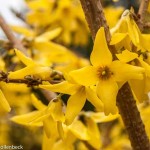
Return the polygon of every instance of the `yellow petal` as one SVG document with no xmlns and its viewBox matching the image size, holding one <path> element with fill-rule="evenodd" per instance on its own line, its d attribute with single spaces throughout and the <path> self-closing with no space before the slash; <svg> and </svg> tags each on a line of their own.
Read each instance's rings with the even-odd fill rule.
<svg viewBox="0 0 150 150">
<path fill-rule="evenodd" d="M 50 108 L 51 112 L 51 115 L 55 121 L 57 121 L 64 122 L 65 120 L 64 114 L 63 111 L 63 104 L 61 100 L 61 99 L 58 98 L 58 99 L 53 100 L 51 103 L 51 110 Z"/>
<path fill-rule="evenodd" d="M 90 57 L 91 62 L 93 66 L 105 65 L 109 65 L 112 61 L 112 57 L 111 53 L 108 48 L 105 36 L 105 32 L 103 27 L 101 27 L 98 31 L 96 35 L 96 38 L 95 38 L 93 50 Z"/>
<path fill-rule="evenodd" d="M 142 37 L 140 38 L 142 47 L 146 50 L 150 51 L 150 47 L 149 43 L 150 39 L 150 35 L 148 34 L 142 34 Z"/>
<path fill-rule="evenodd" d="M 76 82 L 81 85 L 87 86 L 91 85 L 95 85 L 98 80 L 99 80 L 98 77 L 96 68 L 92 66 L 88 66 L 74 71 L 71 71 L 69 74 L 75 81 Z"/>
<path fill-rule="evenodd" d="M 38 110 L 46 109 L 46 107 L 40 100 L 39 101 L 33 93 L 31 96 L 32 104 L 33 104 L 35 108 L 40 109 Z"/>
<path fill-rule="evenodd" d="M 44 120 L 43 121 L 43 125 L 46 136 L 49 138 L 51 137 L 52 138 L 56 133 L 57 135 L 57 124 L 50 115 L 49 117 Z"/>
<path fill-rule="evenodd" d="M 25 76 L 30 75 L 34 75 L 40 78 L 45 79 L 49 77 L 50 77 L 50 75 L 52 71 L 50 67 L 45 67 L 38 65 L 32 65 L 28 66 L 22 69 L 18 70 L 14 72 L 10 72 L 8 76 L 9 78 L 14 79 L 18 78 L 19 79 L 24 79 Z"/>
<path fill-rule="evenodd" d="M 97 123 L 101 123 L 108 122 L 112 121 L 116 119 L 121 115 L 118 114 L 114 115 L 110 114 L 107 116 L 103 113 L 99 112 L 97 113 L 93 113 L 93 111 L 90 115 L 91 118 Z"/>
<path fill-rule="evenodd" d="M 57 125 L 57 129 L 59 134 L 62 140 L 63 138 L 64 140 L 64 135 L 65 137 L 63 127 L 62 125 L 62 122 L 59 122 L 58 120 Z"/>
<path fill-rule="evenodd" d="M 37 115 L 33 118 L 31 118 L 33 119 L 29 121 L 29 125 L 35 124 L 35 123 L 44 121 L 44 120 L 50 116 L 51 112 L 50 110 L 46 109 L 45 110 L 39 111 L 38 111 Z"/>
<path fill-rule="evenodd" d="M 148 94 L 146 93 L 150 92 L 150 77 L 147 77 L 145 80 L 145 93 Z M 141 88 L 141 87 L 140 86 L 140 88 Z"/>
<path fill-rule="evenodd" d="M 128 64 L 122 63 L 124 62 L 117 61 L 113 61 L 110 67 L 114 75 L 115 80 L 118 81 L 126 81 L 132 79 L 143 79 L 143 76 L 144 68 L 139 67 L 130 65 Z"/>
<path fill-rule="evenodd" d="M 134 60 L 136 58 L 138 58 L 138 54 L 131 52 L 127 50 L 124 50 L 124 52 L 123 50 L 121 54 L 116 54 L 117 58 L 121 61 L 126 63 L 127 62 Z"/>
<path fill-rule="evenodd" d="M 88 101 L 92 103 L 90 104 L 94 104 L 92 105 L 99 111 L 103 111 L 103 107 L 104 107 L 102 102 L 98 97 L 96 93 L 96 91 L 95 91 L 89 87 L 86 87 L 86 93 Z"/>
<path fill-rule="evenodd" d="M 140 42 L 140 38 L 141 34 L 139 29 L 137 25 L 134 20 L 130 17 L 130 16 L 129 14 L 126 18 L 127 22 L 128 30 L 129 35 L 134 45 L 139 46 Z"/>
<path fill-rule="evenodd" d="M 42 146 L 42 150 L 47 150 L 48 146 L 49 147 L 52 149 L 55 143 L 59 137 L 58 134 L 53 135 L 53 137 L 52 138 L 48 138 L 46 134 L 44 132 L 43 135 L 43 139 Z"/>
<path fill-rule="evenodd" d="M 26 56 L 21 52 L 19 50 L 15 49 L 15 52 L 17 56 L 20 60 L 20 61 L 26 65 L 26 66 L 30 65 L 35 64 L 33 60 L 30 58 Z"/>
<path fill-rule="evenodd" d="M 90 139 L 87 141 L 90 145 L 96 149 L 100 149 L 101 145 L 102 145 L 101 140 L 100 132 L 98 126 L 94 121 L 94 120 L 89 117 L 87 117 L 86 120 L 87 129 L 89 134 Z"/>
<path fill-rule="evenodd" d="M 62 29 L 61 28 L 57 28 L 51 31 L 48 31 L 39 36 L 35 38 L 35 42 L 43 42 L 51 40 L 55 38 L 61 33 Z"/>
<path fill-rule="evenodd" d="M 12 30 L 20 34 L 26 35 L 24 36 L 26 37 L 34 37 L 34 32 L 30 29 L 25 27 L 19 26 L 11 26 Z"/>
<path fill-rule="evenodd" d="M 69 127 L 70 131 L 78 138 L 81 140 L 88 140 L 89 138 L 88 132 L 86 127 L 85 126 L 81 121 L 77 120 L 75 120 Z"/>
<path fill-rule="evenodd" d="M 114 45 L 122 41 L 127 35 L 127 33 L 114 33 L 111 39 L 110 44 L 110 45 Z"/>
<path fill-rule="evenodd" d="M 79 113 L 83 107 L 85 103 L 86 99 L 86 95 L 85 90 L 86 89 L 82 88 L 81 89 L 74 94 L 75 95 L 70 96 L 70 98 L 68 99 L 66 111 L 66 118 L 65 123 L 68 125 L 70 125 L 73 121 L 75 118 Z"/>
<path fill-rule="evenodd" d="M 116 101 L 116 97 L 118 92 L 118 87 L 117 83 L 112 80 L 106 80 L 104 81 L 100 81 L 97 86 L 97 92 L 99 97 L 102 101 L 104 104 L 104 111 L 107 116 L 110 113 L 114 114 L 117 113 Z"/>
<path fill-rule="evenodd" d="M 11 109 L 8 102 L 7 101 L 0 88 L 0 104 L 1 108 L 0 109 L 4 109 L 4 111 L 9 112 L 11 111 Z"/>
<path fill-rule="evenodd" d="M 139 102 L 144 102 L 142 101 L 148 100 L 148 96 L 145 92 L 145 79 L 144 81 L 142 80 L 130 80 L 129 83 L 133 92 L 134 93 L 136 97 Z"/>
<path fill-rule="evenodd" d="M 29 123 L 31 122 L 36 118 L 40 116 L 41 114 L 41 112 L 39 111 L 34 111 L 32 112 L 27 114 L 15 116 L 11 118 L 12 121 L 19 124 L 26 125 L 41 126 L 44 124 L 41 122 Z"/>
<path fill-rule="evenodd" d="M 52 84 L 44 85 L 40 85 L 39 87 L 44 89 L 54 91 L 52 92 L 56 92 L 72 95 L 73 94 L 78 90 L 79 86 L 74 84 L 72 84 L 66 81 L 64 81 L 62 82 L 57 84 L 53 84 L 52 86 Z"/>
</svg>

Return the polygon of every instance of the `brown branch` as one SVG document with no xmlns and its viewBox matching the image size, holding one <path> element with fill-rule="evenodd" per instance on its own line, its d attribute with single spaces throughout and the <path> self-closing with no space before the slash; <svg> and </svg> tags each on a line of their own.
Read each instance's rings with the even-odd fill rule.
<svg viewBox="0 0 150 150">
<path fill-rule="evenodd" d="M 21 51 L 27 56 L 27 52 L 25 48 L 23 46 L 20 40 L 15 37 L 12 31 L 2 16 L 0 14 L 0 25 L 5 34 L 10 42 L 12 43 L 14 48 L 16 48 Z"/>
<path fill-rule="evenodd" d="M 147 23 L 144 23 L 143 27 L 146 28 L 150 28 L 150 22 L 145 22 Z"/>
<path fill-rule="evenodd" d="M 52 80 L 54 79 L 50 80 L 43 80 L 39 78 L 35 78 L 34 76 L 30 76 L 26 77 L 23 79 L 12 79 L 8 78 L 8 74 L 2 71 L 0 71 L 0 83 L 2 81 L 6 83 L 12 83 L 25 84 L 29 87 L 41 85 L 39 84 L 42 84 L 43 81 L 46 81 L 52 84 L 60 83 L 61 82 L 61 78 L 60 80 Z M 47 98 L 48 97 L 48 93 L 44 93 L 44 91 L 41 91 L 45 94 L 47 94 Z M 50 97 L 50 94 L 49 95 Z"/>
<path fill-rule="evenodd" d="M 80 0 L 81 3 L 85 14 L 86 19 L 88 23 L 92 36 L 92 37 L 94 41 L 97 32 L 99 28 L 103 26 L 105 29 L 106 37 L 108 38 L 106 38 L 108 43 L 110 42 L 111 38 L 111 36 L 109 30 L 109 26 L 107 24 L 104 14 L 101 3 L 99 0 Z"/>
<path fill-rule="evenodd" d="M 146 133 L 144 125 L 141 119 L 140 114 L 137 107 L 135 100 L 133 97 L 130 87 L 128 83 L 125 83 L 123 87 L 119 90 L 116 102 L 121 116 L 126 128 L 127 132 L 128 132 L 131 143 L 132 146 L 134 150 L 150 150 L 150 147 L 149 140 Z M 106 22 L 100 0 L 80 0 L 82 6 L 88 23 L 90 28 L 93 39 L 94 40 L 97 31 L 102 25 L 105 29 L 105 31 L 108 44 L 111 38 L 109 29 Z M 111 46 L 110 49 L 112 53 L 112 55 L 115 55 L 114 50 L 111 49 Z"/>
<path fill-rule="evenodd" d="M 132 139 L 131 143 L 134 150 L 150 150 L 149 140 L 147 136 L 145 131 L 145 127 L 141 119 L 139 111 L 137 110 L 136 101 L 135 101 L 129 85 L 128 83 L 125 83 L 121 89 L 120 90 L 117 96 L 117 105 L 118 107 L 126 128 L 129 134 L 129 137 L 131 141 Z M 125 100 L 125 102 L 122 101 Z"/>
<path fill-rule="evenodd" d="M 145 17 L 148 7 L 148 3 L 149 5 L 150 0 L 141 0 L 141 2 L 138 13 L 139 18 L 138 25 L 141 30 L 142 31 L 143 31 L 143 27 L 145 19 Z"/>
</svg>

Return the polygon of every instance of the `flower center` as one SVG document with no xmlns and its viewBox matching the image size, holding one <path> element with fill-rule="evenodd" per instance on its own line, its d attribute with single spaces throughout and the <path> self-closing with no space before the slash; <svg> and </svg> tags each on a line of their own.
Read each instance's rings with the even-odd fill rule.
<svg viewBox="0 0 150 150">
<path fill-rule="evenodd" d="M 104 67 L 102 67 L 98 68 L 98 77 L 102 80 L 106 80 L 110 78 L 113 74 L 113 72 L 111 72 L 109 68 L 106 66 Z"/>
</svg>

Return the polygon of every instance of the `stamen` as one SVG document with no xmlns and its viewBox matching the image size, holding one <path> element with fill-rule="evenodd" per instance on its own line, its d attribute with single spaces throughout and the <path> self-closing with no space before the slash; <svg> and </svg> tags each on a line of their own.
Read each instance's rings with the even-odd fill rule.
<svg viewBox="0 0 150 150">
<path fill-rule="evenodd" d="M 100 67 L 98 70 L 98 75 L 101 80 L 106 80 L 110 78 L 113 74 L 113 72 L 111 72 L 109 68 L 106 66 L 104 67 Z"/>
</svg>

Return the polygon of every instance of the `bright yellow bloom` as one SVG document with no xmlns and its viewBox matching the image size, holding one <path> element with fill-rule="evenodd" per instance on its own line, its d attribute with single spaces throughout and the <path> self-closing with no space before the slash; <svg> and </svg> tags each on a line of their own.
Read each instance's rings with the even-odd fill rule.
<svg viewBox="0 0 150 150">
<path fill-rule="evenodd" d="M 112 55 L 108 48 L 105 36 L 104 28 L 102 26 L 97 33 L 96 38 L 94 43 L 94 47 L 92 52 L 90 58 L 92 65 L 83 68 L 78 70 L 72 71 L 70 74 L 76 82 L 80 84 L 85 86 L 94 85 L 96 84 L 97 88 L 97 94 L 104 104 L 104 108 L 105 114 L 113 113 L 111 114 L 113 114 L 117 112 L 116 103 L 116 98 L 118 91 L 118 82 L 124 82 L 129 80 L 130 79 L 142 79 L 143 75 L 144 69 L 139 67 L 133 66 L 122 62 L 118 60 L 114 61 L 112 59 Z"/>
<path fill-rule="evenodd" d="M 73 121 L 75 118 L 79 113 L 83 107 L 86 101 L 86 97 L 90 103 L 94 105 L 97 110 L 102 111 L 103 109 L 103 105 L 101 101 L 97 96 L 95 90 L 91 87 L 86 87 L 78 84 L 74 84 L 67 81 L 65 81 L 63 82 L 58 84 L 50 85 L 52 84 L 44 85 L 40 85 L 40 87 L 45 89 L 50 90 L 54 92 L 58 92 L 71 95 L 68 100 L 65 115 L 65 123 L 68 125 L 70 125 Z"/>
<path fill-rule="evenodd" d="M 15 78 L 21 79 L 28 75 L 33 75 L 42 79 L 49 79 L 50 77 L 50 73 L 51 75 L 52 69 L 50 67 L 44 66 L 40 64 L 34 62 L 31 58 L 27 57 L 22 53 L 18 50 L 15 50 L 15 52 L 18 57 L 26 66 L 25 68 L 12 72 L 9 72 L 9 78 L 13 78 L 17 79 Z"/>
<path fill-rule="evenodd" d="M 149 40 L 150 42 L 150 36 L 147 34 L 142 34 L 136 23 L 132 17 L 131 18 L 132 13 L 128 10 L 125 10 L 121 18 L 118 23 L 115 27 L 111 29 L 112 37 L 110 44 L 112 45 L 116 45 L 117 49 L 119 49 L 120 50 L 123 46 L 125 49 L 132 50 L 132 46 L 131 41 L 137 48 L 137 50 L 143 50 L 141 51 L 149 50 L 150 52 Z"/>
<path fill-rule="evenodd" d="M 61 34 L 56 40 L 62 43 L 67 44 L 72 44 L 83 45 L 87 44 L 88 40 L 88 30 L 87 25 L 85 21 L 84 14 L 81 8 L 79 1 L 73 0 L 65 0 L 61 1 L 61 0 L 56 1 L 56 0 L 51 1 L 45 0 L 44 1 L 40 0 L 36 1 L 27 2 L 27 3 L 32 10 L 26 15 L 27 22 L 33 26 L 36 30 L 40 30 L 40 32 L 42 27 L 44 31 L 45 30 L 51 30 L 55 28 L 60 27 L 62 28 L 62 32 Z M 47 18 L 51 18 L 52 19 L 47 19 Z M 41 18 L 40 20 L 38 19 Z"/>
<path fill-rule="evenodd" d="M 39 101 L 33 94 L 32 97 L 32 102 L 33 104 L 38 110 L 22 115 L 16 116 L 10 119 L 13 121 L 20 124 L 30 126 L 44 126 L 44 130 L 48 138 L 56 134 L 57 134 L 58 130 L 57 132 L 58 129 L 60 134 L 61 135 L 63 136 L 62 129 L 61 131 L 62 122 L 64 122 L 64 117 L 62 101 L 58 98 L 50 101 L 49 105 L 47 106 L 46 106 Z"/>
</svg>

